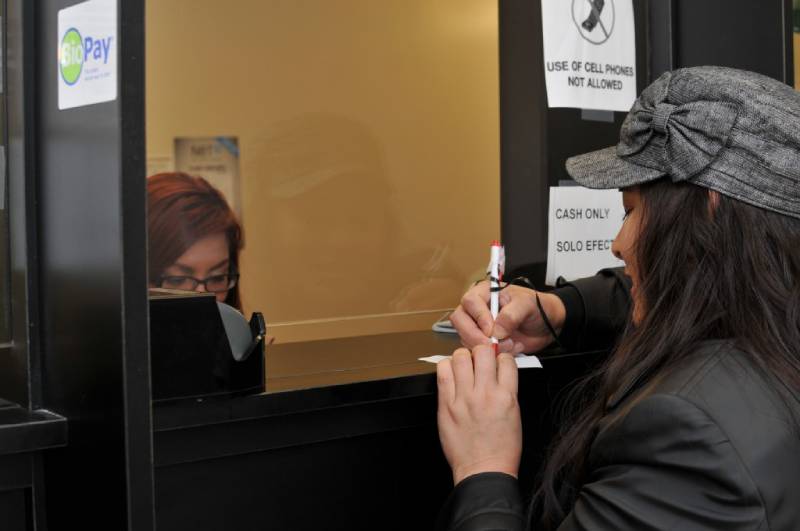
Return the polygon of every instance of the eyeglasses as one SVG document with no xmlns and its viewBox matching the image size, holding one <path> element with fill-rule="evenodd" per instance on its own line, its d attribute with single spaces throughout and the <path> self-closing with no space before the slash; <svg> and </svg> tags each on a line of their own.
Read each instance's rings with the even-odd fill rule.
<svg viewBox="0 0 800 531">
<path fill-rule="evenodd" d="M 204 279 L 199 279 L 189 276 L 162 276 L 159 280 L 159 287 L 187 291 L 195 291 L 199 285 L 204 285 L 206 292 L 217 293 L 226 291 L 232 288 L 236 285 L 240 275 L 237 273 L 227 273 L 225 274 L 213 275 Z"/>
</svg>

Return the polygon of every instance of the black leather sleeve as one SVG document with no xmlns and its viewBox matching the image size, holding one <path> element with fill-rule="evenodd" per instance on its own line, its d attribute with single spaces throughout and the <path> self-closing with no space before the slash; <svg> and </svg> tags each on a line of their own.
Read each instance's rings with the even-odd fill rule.
<svg viewBox="0 0 800 531">
<path fill-rule="evenodd" d="M 566 319 L 558 339 L 564 348 L 570 351 L 586 351 L 611 349 L 626 326 L 630 309 L 630 280 L 623 272 L 622 268 L 603 269 L 594 276 L 569 282 L 559 279 L 558 287 L 553 291 L 564 303 L 566 310 Z"/>
<path fill-rule="evenodd" d="M 440 512 L 436 528 L 439 531 L 522 531 L 525 526 L 525 512 L 520 495 L 517 480 L 512 476 L 497 472 L 488 472 L 470 476 L 459 483 L 454 489 Z"/>
<path fill-rule="evenodd" d="M 754 531 L 769 528 L 758 489 L 728 437 L 705 412 L 687 399 L 672 394 L 659 394 L 650 396 L 636 404 L 624 418 L 598 435 L 590 459 L 597 460 L 588 483 L 584 485 L 572 510 L 560 527 L 559 531 L 635 530 Z"/>
<path fill-rule="evenodd" d="M 590 478 L 583 487 L 572 510 L 561 525 L 558 531 L 637 531 L 641 530 L 758 531 L 770 529 L 758 487 L 727 435 L 702 409 L 685 398 L 669 394 L 657 394 L 640 401 L 621 419 L 602 429 L 592 448 Z M 438 530 L 457 531 L 519 531 L 525 528 L 525 518 L 516 479 L 501 473 L 484 473 L 469 477 L 454 489 L 440 515 Z"/>
</svg>

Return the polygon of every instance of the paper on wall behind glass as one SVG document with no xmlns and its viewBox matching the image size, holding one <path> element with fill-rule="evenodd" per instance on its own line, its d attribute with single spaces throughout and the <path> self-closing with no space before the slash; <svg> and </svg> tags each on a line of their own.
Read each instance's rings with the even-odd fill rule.
<svg viewBox="0 0 800 531">
<path fill-rule="evenodd" d="M 594 190 L 581 187 L 550 187 L 550 201 L 548 221 L 548 254 L 546 284 L 551 286 L 555 285 L 557 278 L 562 277 L 568 280 L 591 276 L 601 269 L 611 267 L 620 267 L 625 264 L 613 256 L 611 249 L 612 243 L 622 224 L 624 213 L 622 202 L 622 193 L 616 190 Z"/>
<path fill-rule="evenodd" d="M 241 221 L 242 217 L 240 191 L 239 160 L 239 150 L 237 137 L 227 136 L 216 136 L 218 137 L 175 138 L 174 145 L 174 162 L 175 170 L 202 177 L 218 189 L 224 196 Z"/>
<path fill-rule="evenodd" d="M 636 98 L 636 62 L 634 18 L 632 0 L 542 0 L 543 41 L 546 87 L 549 107 L 568 107 L 612 111 L 628 111 Z"/>
</svg>

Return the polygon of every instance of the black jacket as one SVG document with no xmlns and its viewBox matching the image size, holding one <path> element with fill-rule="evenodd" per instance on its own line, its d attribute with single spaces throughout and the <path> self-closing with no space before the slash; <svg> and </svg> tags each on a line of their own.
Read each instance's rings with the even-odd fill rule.
<svg viewBox="0 0 800 531">
<path fill-rule="evenodd" d="M 800 401 L 795 397 L 778 396 L 775 382 L 761 375 L 747 356 L 725 341 L 706 342 L 679 367 L 634 390 L 623 390 L 611 397 L 588 457 L 589 479 L 580 492 L 576 503 L 559 529 L 563 531 L 636 530 L 754 530 L 800 530 L 800 436 L 796 419 L 800 418 Z M 452 531 L 519 530 L 525 529 L 525 509 L 515 478 L 501 473 L 484 473 L 469 477 L 456 486 L 441 513 Z M 612 337 L 621 327 L 627 312 L 627 283 L 618 271 L 606 271 L 591 279 L 582 280 L 560 289 L 559 294 L 567 307 L 568 320 L 561 335 L 576 334 L 571 341 L 595 337 Z"/>
</svg>

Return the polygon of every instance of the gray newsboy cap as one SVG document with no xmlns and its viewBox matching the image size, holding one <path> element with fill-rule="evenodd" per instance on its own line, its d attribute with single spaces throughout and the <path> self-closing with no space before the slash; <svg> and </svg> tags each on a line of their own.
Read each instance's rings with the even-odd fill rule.
<svg viewBox="0 0 800 531">
<path fill-rule="evenodd" d="M 800 93 L 778 81 L 760 74 L 722 67 L 693 67 L 665 73 L 642 92 L 624 121 L 617 146 L 570 158 L 566 164 L 568 173 L 579 183 L 590 188 L 621 188 L 644 183 L 668 176 L 675 182 L 685 181 L 708 188 L 755 206 L 800 219 Z"/>
</svg>

